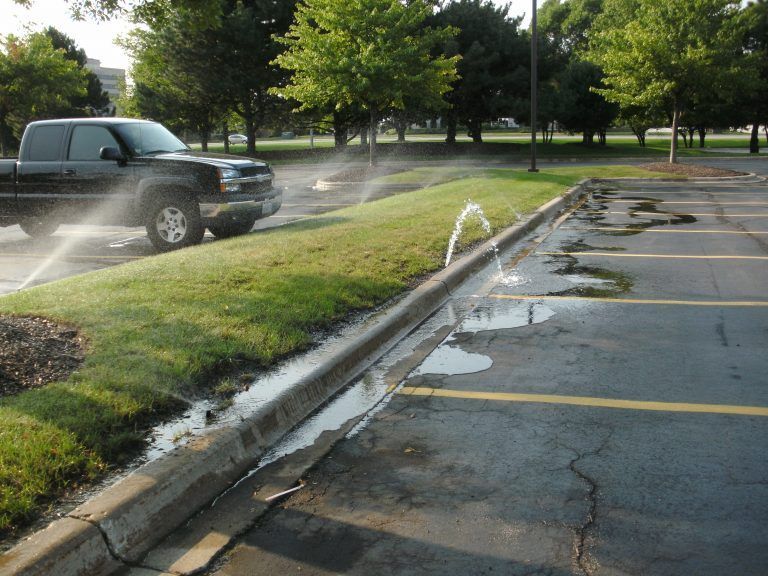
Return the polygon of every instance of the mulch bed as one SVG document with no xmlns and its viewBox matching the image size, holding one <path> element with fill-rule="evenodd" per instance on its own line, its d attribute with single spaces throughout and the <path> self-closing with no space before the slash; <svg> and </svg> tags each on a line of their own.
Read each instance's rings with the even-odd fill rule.
<svg viewBox="0 0 768 576">
<path fill-rule="evenodd" d="M 642 165 L 641 168 L 653 171 L 693 177 L 728 177 L 745 175 L 745 173 L 722 169 L 703 166 L 680 163 L 673 164 L 666 162 L 656 162 Z"/>
<path fill-rule="evenodd" d="M 25 390 L 44 386 L 52 382 L 64 380 L 82 364 L 86 343 L 84 338 L 74 329 L 43 318 L 30 317 L 0 316 L 0 397 L 12 395 Z"/>
</svg>

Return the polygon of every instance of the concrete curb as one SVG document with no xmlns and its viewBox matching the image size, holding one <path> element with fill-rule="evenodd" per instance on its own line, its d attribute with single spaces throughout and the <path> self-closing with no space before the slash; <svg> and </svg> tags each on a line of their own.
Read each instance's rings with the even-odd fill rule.
<svg viewBox="0 0 768 576">
<path fill-rule="evenodd" d="M 88 575 L 95 576 L 111 574 L 122 567 L 136 565 L 151 548 L 249 470 L 264 451 L 374 362 L 401 338 L 414 329 L 448 299 L 451 292 L 473 273 L 488 264 L 497 249 L 505 249 L 524 237 L 531 230 L 566 207 L 581 195 L 588 180 L 583 180 L 564 194 L 541 207 L 524 221 L 509 228 L 432 277 L 376 319 L 375 324 L 304 378 L 234 427 L 215 430 L 142 467 L 73 511 L 67 518 L 56 521 L 0 557 L 0 576 Z"/>
<path fill-rule="evenodd" d="M 364 189 L 371 192 L 388 192 L 409 191 L 423 188 L 424 184 L 379 184 L 367 182 L 336 182 L 324 180 L 316 180 L 315 188 L 320 191 L 339 191 L 343 192 Z"/>
</svg>

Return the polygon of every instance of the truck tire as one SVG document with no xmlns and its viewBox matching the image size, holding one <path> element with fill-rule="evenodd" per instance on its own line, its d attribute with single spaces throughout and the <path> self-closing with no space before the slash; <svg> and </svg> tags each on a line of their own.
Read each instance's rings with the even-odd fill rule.
<svg viewBox="0 0 768 576">
<path fill-rule="evenodd" d="M 246 234 L 251 231 L 257 219 L 253 218 L 246 219 L 248 220 L 226 222 L 207 227 L 215 237 L 220 239 L 233 237 Z"/>
<path fill-rule="evenodd" d="M 21 229 L 28 235 L 33 238 L 43 238 L 48 237 L 55 233 L 59 226 L 58 222 L 49 219 L 37 218 L 28 218 L 19 222 Z"/>
<path fill-rule="evenodd" d="M 149 239 L 157 250 L 163 252 L 169 251 L 200 243 L 204 235 L 205 229 L 202 225 L 198 205 L 192 201 L 179 196 L 171 195 L 163 195 L 150 201 L 145 214 L 145 225 Z"/>
</svg>

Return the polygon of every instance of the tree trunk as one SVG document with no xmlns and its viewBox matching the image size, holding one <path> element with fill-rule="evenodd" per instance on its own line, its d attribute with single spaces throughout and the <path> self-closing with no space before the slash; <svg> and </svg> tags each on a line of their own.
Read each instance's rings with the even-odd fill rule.
<svg viewBox="0 0 768 576">
<path fill-rule="evenodd" d="M 376 166 L 377 161 L 376 154 L 376 137 L 377 133 L 376 124 L 376 112 L 374 108 L 371 108 L 370 113 L 370 129 L 369 162 L 369 166 L 372 167 Z"/>
<path fill-rule="evenodd" d="M 360 140 L 361 146 L 366 147 L 369 143 L 369 138 L 368 140 L 370 129 L 369 125 L 368 127 L 362 127 L 360 130 Z"/>
<path fill-rule="evenodd" d="M 598 132 L 599 144 L 602 146 L 606 146 L 607 142 L 607 133 L 605 129 L 599 129 Z"/>
<path fill-rule="evenodd" d="M 348 126 L 341 116 L 338 112 L 333 112 L 332 119 L 333 124 L 334 142 L 336 148 L 342 148 L 346 147 L 348 142 L 347 140 Z"/>
<path fill-rule="evenodd" d="M 678 134 L 680 112 L 677 103 L 675 101 L 673 109 L 672 128 L 670 150 L 669 163 L 677 164 L 677 156 Z"/>
<path fill-rule="evenodd" d="M 470 119 L 467 121 L 468 133 L 474 143 L 482 143 L 482 121 L 478 119 Z"/>
<path fill-rule="evenodd" d="M 204 153 L 208 151 L 208 145 L 210 134 L 209 129 L 205 128 L 200 128 L 201 149 Z"/>
<path fill-rule="evenodd" d="M 755 154 L 759 153 L 759 126 L 758 122 L 754 122 L 752 126 L 750 141 L 750 152 Z"/>
<path fill-rule="evenodd" d="M 632 130 L 637 139 L 640 146 L 645 148 L 646 140 L 646 129 L 639 127 L 631 127 Z"/>
<path fill-rule="evenodd" d="M 449 111 L 448 115 L 446 119 L 446 137 L 445 142 L 448 144 L 456 144 L 457 122 L 457 117 L 453 111 Z"/>
<path fill-rule="evenodd" d="M 394 121 L 394 125 L 397 132 L 397 143 L 403 143 L 406 141 L 405 138 L 408 123 L 405 119 L 397 118 Z"/>
<path fill-rule="evenodd" d="M 704 149 L 705 145 L 706 133 L 706 128 L 702 127 L 698 127 L 699 139 L 699 147 Z"/>
<path fill-rule="evenodd" d="M 228 123 L 224 121 L 222 128 L 224 144 L 224 151 L 227 155 L 230 151 L 229 138 L 228 139 L 229 135 Z"/>
<path fill-rule="evenodd" d="M 582 140 L 582 144 L 588 146 L 592 146 L 594 141 L 594 133 L 590 131 L 584 131 L 583 134 Z"/>
</svg>

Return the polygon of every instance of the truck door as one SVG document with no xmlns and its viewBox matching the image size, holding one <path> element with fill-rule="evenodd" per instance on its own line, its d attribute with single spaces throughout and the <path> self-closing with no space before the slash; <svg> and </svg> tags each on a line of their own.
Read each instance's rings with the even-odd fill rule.
<svg viewBox="0 0 768 576">
<path fill-rule="evenodd" d="M 71 130 L 66 155 L 61 167 L 62 177 L 62 198 L 78 215 L 79 220 L 103 223 L 122 224 L 127 209 L 135 196 L 134 168 L 130 164 L 100 159 L 100 151 L 102 147 L 122 148 L 107 126 L 88 124 L 75 124 Z"/>
<path fill-rule="evenodd" d="M 61 178 L 62 147 L 66 124 L 47 124 L 30 128 L 23 138 L 17 177 L 17 207 L 21 213 L 33 215 L 49 215 L 54 204 Z"/>
</svg>

